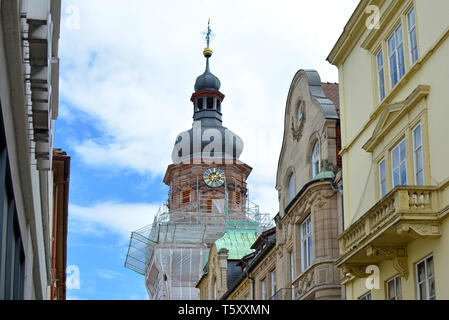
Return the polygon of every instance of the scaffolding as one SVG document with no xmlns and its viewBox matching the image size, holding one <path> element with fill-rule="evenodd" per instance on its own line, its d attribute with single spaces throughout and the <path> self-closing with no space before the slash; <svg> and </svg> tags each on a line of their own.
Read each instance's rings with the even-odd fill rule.
<svg viewBox="0 0 449 320">
<path fill-rule="evenodd" d="M 195 201 L 175 210 L 170 210 L 167 205 L 160 206 L 152 224 L 136 231 L 132 232 L 126 258 L 125 267 L 145 276 L 146 286 L 150 299 L 169 299 L 173 300 L 182 299 L 190 300 L 199 299 L 199 290 L 194 287 L 201 276 L 210 245 L 223 236 L 226 231 L 237 230 L 253 232 L 259 234 L 273 226 L 272 221 L 269 214 L 260 212 L 258 205 L 248 200 L 238 203 L 229 201 L 225 187 L 225 194 L 211 199 L 198 195 Z"/>
</svg>

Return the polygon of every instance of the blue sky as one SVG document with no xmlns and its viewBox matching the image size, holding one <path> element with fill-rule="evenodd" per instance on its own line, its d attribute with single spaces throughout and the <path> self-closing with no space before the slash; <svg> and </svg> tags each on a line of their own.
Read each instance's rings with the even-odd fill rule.
<svg viewBox="0 0 449 320">
<path fill-rule="evenodd" d="M 166 168 L 171 162 L 171 153 L 176 135 L 192 126 L 192 107 L 190 99 L 196 77 L 204 71 L 205 63 L 202 52 L 205 45 L 201 34 L 206 28 L 209 17 L 215 37 L 211 44 L 214 54 L 211 60 L 211 71 L 220 78 L 225 99 L 223 103 L 224 124 L 243 139 L 245 146 L 241 159 L 254 168 L 248 181 L 250 199 L 261 205 L 262 210 L 274 216 L 278 209 L 275 181 L 278 157 L 282 140 L 285 103 L 291 80 L 299 69 L 317 69 L 323 81 L 337 82 L 337 69 L 324 61 L 357 4 L 358 0 L 284 1 L 205 1 L 95 0 L 63 0 L 60 47 L 60 95 L 59 116 L 55 123 L 54 147 L 63 149 L 71 158 L 68 252 L 68 265 L 78 266 L 80 273 L 80 289 L 67 290 L 68 299 L 147 299 L 143 276 L 124 268 L 124 264 L 130 232 L 150 224 L 160 204 L 166 200 L 168 188 L 162 183 Z"/>
</svg>

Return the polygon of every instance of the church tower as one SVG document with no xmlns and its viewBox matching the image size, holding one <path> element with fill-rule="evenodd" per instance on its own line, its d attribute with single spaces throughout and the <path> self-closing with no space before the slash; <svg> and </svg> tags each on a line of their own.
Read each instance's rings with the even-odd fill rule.
<svg viewBox="0 0 449 320">
<path fill-rule="evenodd" d="M 248 200 L 247 179 L 253 168 L 239 160 L 243 147 L 242 139 L 223 125 L 222 119 L 224 94 L 220 90 L 221 82 L 210 70 L 210 60 L 213 53 L 209 46 L 211 35 L 210 24 L 206 34 L 207 47 L 202 51 L 207 63 L 204 73 L 197 77 L 191 99 L 193 106 L 193 127 L 179 134 L 176 139 L 172 154 L 173 163 L 168 166 L 163 182 L 169 186 L 168 202 L 161 207 L 152 224 L 132 233 L 125 266 L 145 276 L 146 286 L 150 299 L 191 300 L 199 300 L 199 290 L 194 286 L 203 274 L 210 246 L 227 232 L 235 230 L 259 233 L 267 229 L 270 225 L 269 214 L 260 214 L 258 206 Z"/>
</svg>

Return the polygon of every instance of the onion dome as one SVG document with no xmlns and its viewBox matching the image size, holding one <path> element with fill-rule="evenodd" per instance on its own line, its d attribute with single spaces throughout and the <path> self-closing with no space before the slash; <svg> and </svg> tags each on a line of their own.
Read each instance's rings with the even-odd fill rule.
<svg viewBox="0 0 449 320">
<path fill-rule="evenodd" d="M 204 49 L 203 53 L 206 58 L 206 68 L 205 72 L 196 79 L 195 86 L 194 85 L 195 92 L 199 92 L 205 90 L 214 90 L 218 91 L 220 88 L 221 84 L 219 79 L 214 75 L 210 72 L 209 65 L 209 59 L 212 55 L 212 50 L 208 47 Z"/>
</svg>

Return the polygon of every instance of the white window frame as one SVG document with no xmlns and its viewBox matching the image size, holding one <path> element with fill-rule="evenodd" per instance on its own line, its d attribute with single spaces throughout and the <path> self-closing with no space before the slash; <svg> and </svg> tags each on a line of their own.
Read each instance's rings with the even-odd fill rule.
<svg viewBox="0 0 449 320">
<path fill-rule="evenodd" d="M 392 183 L 393 189 L 397 186 L 403 185 L 407 185 L 408 181 L 407 180 L 407 147 L 406 140 L 405 138 L 399 142 L 391 151 L 391 165 Z M 399 167 L 395 167 L 394 162 L 394 153 L 398 148 L 399 156 Z M 394 174 L 395 170 L 399 170 L 399 184 L 395 184 L 394 178 Z M 401 181 L 401 168 L 403 164 L 405 167 L 405 180 L 407 181 Z M 404 146 L 405 153 L 403 156 L 400 151 L 400 147 L 404 142 L 405 148 Z"/>
<path fill-rule="evenodd" d="M 380 197 L 378 198 L 382 199 L 385 196 L 387 192 L 386 175 L 387 174 L 386 169 L 386 163 L 385 159 L 383 159 L 378 163 L 379 181 L 379 193 Z M 382 174 L 381 166 L 383 163 L 383 177 Z M 384 190 L 385 188 L 385 192 Z"/>
<path fill-rule="evenodd" d="M 390 79 L 390 88 L 392 88 L 401 80 L 405 73 L 405 64 L 404 45 L 402 29 L 402 24 L 400 23 L 391 36 L 387 39 L 388 55 L 389 71 Z M 393 70 L 391 62 L 393 55 L 396 63 L 396 70 Z M 402 63 L 403 68 L 403 72 L 401 72 L 401 66 L 399 58 L 401 51 L 403 60 Z M 391 43 L 390 39 L 394 39 L 394 50 L 390 47 Z M 397 74 L 397 80 L 395 83 L 393 75 L 395 71 Z M 401 37 L 399 42 L 398 40 L 398 33 Z"/>
<path fill-rule="evenodd" d="M 407 25 L 407 32 L 409 44 L 409 46 L 410 64 L 413 65 L 419 58 L 418 44 L 417 40 L 416 21 L 416 11 L 414 7 L 414 5 L 408 12 L 406 15 Z M 414 18 L 413 21 L 413 25 L 410 24 L 410 15 L 413 13 Z M 412 39 L 413 35 L 416 43 L 416 47 L 412 47 L 413 43 Z M 414 53 L 416 49 L 416 56 L 415 58 Z"/>
<path fill-rule="evenodd" d="M 383 58 L 383 51 L 381 48 L 376 56 L 377 75 L 378 87 L 378 94 L 379 102 L 383 100 L 384 99 L 386 95 L 385 80 L 384 63 Z"/>
<path fill-rule="evenodd" d="M 310 214 L 300 226 L 301 246 L 300 245 L 301 251 L 301 271 L 304 272 L 313 262 L 313 245 L 312 226 L 312 222 Z"/>
<path fill-rule="evenodd" d="M 412 132 L 413 140 L 413 153 L 414 171 L 414 175 L 415 185 L 424 185 L 424 164 L 423 153 L 422 132 L 422 126 L 420 122 L 413 130 Z M 421 161 L 422 167 L 420 171 L 418 171 L 418 158 L 419 150 L 421 153 Z M 419 145 L 416 144 L 416 133 L 419 128 L 420 132 L 420 138 Z M 422 175 L 422 184 L 419 184 L 419 175 Z"/>
<path fill-rule="evenodd" d="M 436 293 L 435 291 L 435 296 L 430 296 L 430 280 L 433 280 L 435 284 L 435 268 L 433 268 L 432 276 L 428 277 L 428 260 L 432 258 L 433 262 L 433 267 L 435 266 L 433 254 L 429 256 L 421 260 L 415 264 L 416 280 L 416 287 L 418 300 L 436 300 Z M 419 281 L 419 277 L 418 266 L 422 263 L 424 263 L 425 271 L 425 280 L 420 282 Z M 421 297 L 420 288 L 420 284 L 423 284 L 421 283 L 425 283 L 426 287 L 426 297 Z"/>
<path fill-rule="evenodd" d="M 387 300 L 402 300 L 402 284 L 401 279 L 399 276 L 395 276 L 395 277 L 391 279 L 386 282 L 386 290 Z M 389 293 L 390 293 L 389 289 L 389 285 L 392 284 L 394 289 L 394 296 L 392 297 L 390 297 Z M 399 289 L 400 289 L 398 293 L 398 283 L 399 285 Z"/>
<path fill-rule="evenodd" d="M 317 140 L 314 145 L 312 151 L 312 178 L 313 178 L 320 173 L 320 144 L 318 140 Z M 314 165 L 317 164 L 317 166 Z"/>
</svg>

